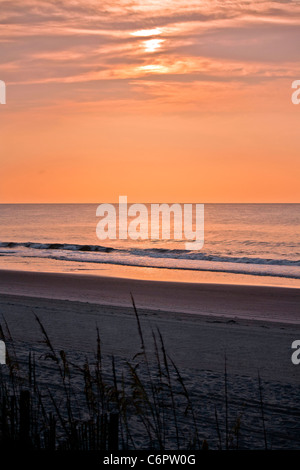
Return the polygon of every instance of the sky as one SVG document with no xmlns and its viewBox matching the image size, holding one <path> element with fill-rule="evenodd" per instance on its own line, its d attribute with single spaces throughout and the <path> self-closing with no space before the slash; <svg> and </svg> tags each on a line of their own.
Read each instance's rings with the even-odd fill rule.
<svg viewBox="0 0 300 470">
<path fill-rule="evenodd" d="M 89 202 L 117 202 L 120 195 L 127 195 L 129 202 L 300 202 L 300 106 L 292 103 L 292 82 L 300 78 L 300 1 L 130 0 L 0 0 L 0 79 L 6 82 L 7 103 L 0 106 L 0 203 Z"/>
</svg>

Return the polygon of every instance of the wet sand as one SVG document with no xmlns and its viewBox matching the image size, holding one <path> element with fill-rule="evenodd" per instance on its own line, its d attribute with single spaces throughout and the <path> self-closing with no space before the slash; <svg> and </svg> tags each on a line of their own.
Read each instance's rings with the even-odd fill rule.
<svg viewBox="0 0 300 470">
<path fill-rule="evenodd" d="M 103 305 L 123 306 L 127 307 L 131 306 L 130 292 L 132 293 L 139 308 L 155 310 L 203 315 L 224 316 L 228 318 L 239 318 L 277 322 L 300 324 L 300 289 L 280 287 L 254 286 L 244 285 L 172 282 L 151 281 L 75 274 L 41 273 L 17 271 L 0 270 L 0 293 L 42 298 L 77 301 Z"/>
</svg>

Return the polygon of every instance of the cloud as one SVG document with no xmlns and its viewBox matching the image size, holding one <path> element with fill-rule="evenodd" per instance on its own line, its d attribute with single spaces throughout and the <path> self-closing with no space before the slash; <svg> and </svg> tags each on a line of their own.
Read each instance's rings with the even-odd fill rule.
<svg viewBox="0 0 300 470">
<path fill-rule="evenodd" d="M 182 84 L 195 82 L 258 83 L 286 78 L 299 71 L 298 60 L 298 41 L 300 30 L 300 3 L 284 1 L 258 1 L 254 2 L 233 0 L 230 4 L 215 0 L 204 1 L 182 0 L 84 0 L 25 0 L 20 3 L 15 0 L 0 0 L 0 24 L 5 25 L 0 32 L 0 46 L 1 50 L 0 69 L 1 78 L 13 87 L 17 87 L 18 94 L 36 102 L 33 88 L 39 86 L 39 98 L 43 85 L 54 90 L 47 96 L 51 102 L 65 94 L 76 102 L 86 96 L 88 101 L 111 98 L 132 100 L 151 97 L 156 83 L 172 83 L 172 90 L 176 96 L 176 84 L 180 88 Z M 144 81 L 144 85 L 137 90 L 136 84 Z M 87 92 L 81 94 L 82 86 Z M 46 96 L 41 102 L 47 102 Z"/>
</svg>

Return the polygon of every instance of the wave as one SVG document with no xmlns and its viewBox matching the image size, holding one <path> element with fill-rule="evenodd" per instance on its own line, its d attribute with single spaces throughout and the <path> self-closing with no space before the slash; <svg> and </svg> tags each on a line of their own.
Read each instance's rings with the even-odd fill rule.
<svg viewBox="0 0 300 470">
<path fill-rule="evenodd" d="M 300 266 L 300 260 L 263 258 L 261 257 L 231 256 L 211 254 L 204 251 L 190 251 L 183 249 L 153 248 L 116 248 L 99 245 L 87 245 L 60 243 L 19 242 L 0 242 L 0 248 L 8 250 L 11 254 L 16 252 L 11 249 L 26 248 L 36 250 L 51 250 L 79 252 L 102 253 L 111 253 L 117 255 L 125 255 L 137 258 L 145 257 L 158 259 L 208 261 L 222 263 L 229 263 L 272 266 Z M 88 259 L 79 259 L 82 261 L 91 261 Z M 92 262 L 97 262 L 97 259 L 93 258 Z M 102 258 L 99 262 L 105 262 Z M 5 251 L 1 250 L 2 255 Z"/>
<path fill-rule="evenodd" d="M 55 260 L 69 262 L 118 265 L 142 268 L 151 268 L 171 270 L 211 272 L 227 273 L 247 275 L 258 276 L 276 277 L 290 279 L 300 279 L 300 273 L 297 273 L 289 271 L 281 271 L 279 270 L 288 269 L 292 270 L 296 268 L 286 266 L 282 267 L 276 266 L 271 267 L 266 265 L 248 265 L 229 263 L 221 263 L 204 261 L 201 265 L 192 265 L 191 263 L 183 265 L 173 264 L 174 265 L 151 263 L 147 262 L 147 258 L 133 258 L 122 259 L 121 257 L 111 258 L 94 258 L 80 257 L 74 253 L 75 257 L 69 257 L 62 254 L 56 254 L 52 252 L 49 258 Z M 157 257 L 155 261 L 160 261 Z M 209 263 L 205 267 L 204 263 Z M 100 256 L 105 256 L 105 254 L 101 254 Z"/>
<path fill-rule="evenodd" d="M 37 249 L 50 250 L 61 250 L 82 251 L 107 252 L 114 251 L 114 248 L 101 246 L 97 245 L 79 245 L 75 244 L 55 243 L 46 243 L 28 242 L 22 243 L 24 242 L 0 242 L 0 248 L 12 248 L 21 247 Z"/>
</svg>

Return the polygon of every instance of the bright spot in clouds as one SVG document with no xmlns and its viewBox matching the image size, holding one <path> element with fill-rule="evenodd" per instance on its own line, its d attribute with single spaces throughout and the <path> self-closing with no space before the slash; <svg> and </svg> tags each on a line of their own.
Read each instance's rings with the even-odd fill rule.
<svg viewBox="0 0 300 470">
<path fill-rule="evenodd" d="M 138 68 L 138 70 L 146 72 L 161 73 L 166 73 L 168 72 L 168 68 L 164 66 L 160 65 L 152 64 L 150 65 L 142 66 Z"/>
<path fill-rule="evenodd" d="M 132 36 L 143 37 L 153 36 L 157 35 L 162 34 L 162 32 L 161 30 L 156 28 L 156 29 L 141 30 L 137 31 L 131 33 Z"/>
<path fill-rule="evenodd" d="M 157 39 L 150 39 L 152 40 L 148 40 L 143 43 L 146 52 L 154 52 L 161 47 L 161 46 L 164 41 L 165 40 Z"/>
</svg>

